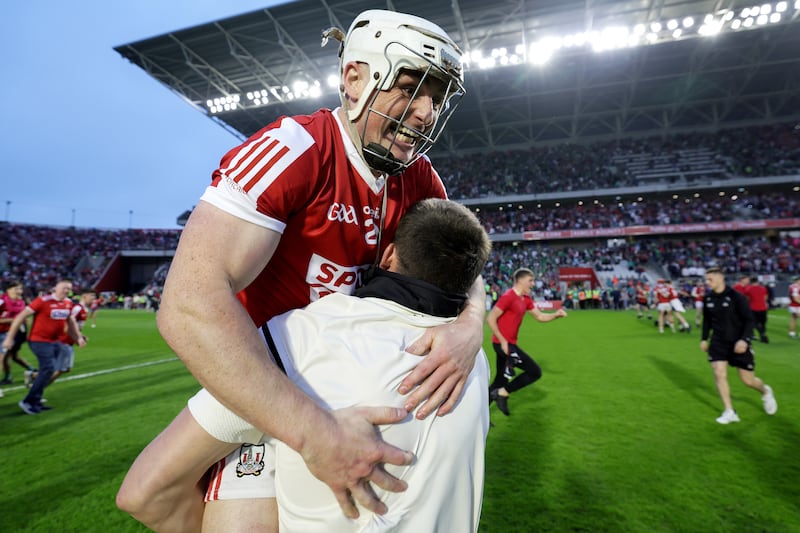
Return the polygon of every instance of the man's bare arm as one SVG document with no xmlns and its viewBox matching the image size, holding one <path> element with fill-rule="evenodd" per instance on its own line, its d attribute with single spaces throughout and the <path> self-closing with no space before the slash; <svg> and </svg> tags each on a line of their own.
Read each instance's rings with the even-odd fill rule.
<svg viewBox="0 0 800 533">
<path fill-rule="evenodd" d="M 164 288 L 162 304 L 158 314 L 158 326 L 164 338 L 200 383 L 225 405 L 262 431 L 283 441 L 302 455 L 313 473 L 332 488 L 347 516 L 358 516 L 352 497 L 369 509 L 380 512 L 386 509 L 372 493 L 367 480 L 382 485 L 398 485 L 375 466 L 379 463 L 408 464 L 412 458 L 409 454 L 386 444 L 376 437 L 373 425 L 396 422 L 406 416 L 403 410 L 384 408 L 365 408 L 328 412 L 318 406 L 295 386 L 269 359 L 262 337 L 236 296 L 237 292 L 248 286 L 263 269 L 276 249 L 280 237 L 278 233 L 234 217 L 202 201 L 194 211 L 184 230 Z"/>
</svg>

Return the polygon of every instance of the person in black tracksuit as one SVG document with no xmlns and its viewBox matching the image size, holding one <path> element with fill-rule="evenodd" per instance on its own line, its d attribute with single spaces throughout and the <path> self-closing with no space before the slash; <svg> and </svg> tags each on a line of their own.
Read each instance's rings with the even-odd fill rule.
<svg viewBox="0 0 800 533">
<path fill-rule="evenodd" d="M 702 339 L 700 345 L 701 350 L 707 353 L 713 370 L 716 384 L 720 397 L 724 405 L 724 412 L 715 420 L 722 425 L 740 420 L 732 405 L 727 373 L 729 365 L 738 368 L 740 379 L 747 386 L 756 390 L 761 394 L 765 412 L 771 416 L 778 410 L 772 389 L 754 374 L 755 363 L 751 343 L 754 324 L 754 319 L 747 299 L 741 294 L 726 286 L 724 275 L 719 268 L 711 268 L 706 271 L 706 282 L 710 289 L 704 297 Z"/>
</svg>

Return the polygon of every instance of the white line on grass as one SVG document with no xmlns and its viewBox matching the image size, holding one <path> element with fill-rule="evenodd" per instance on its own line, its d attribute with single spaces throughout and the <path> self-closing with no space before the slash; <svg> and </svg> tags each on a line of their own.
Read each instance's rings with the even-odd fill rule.
<svg viewBox="0 0 800 533">
<path fill-rule="evenodd" d="M 149 362 L 141 363 L 114 368 L 101 370 L 88 373 L 66 376 L 58 379 L 59 382 L 81 379 L 122 371 L 150 366 L 169 362 L 180 361 L 176 356 L 172 358 L 164 359 Z M 26 388 L 22 385 L 18 386 L 4 388 L 2 392 L 10 392 Z"/>
</svg>

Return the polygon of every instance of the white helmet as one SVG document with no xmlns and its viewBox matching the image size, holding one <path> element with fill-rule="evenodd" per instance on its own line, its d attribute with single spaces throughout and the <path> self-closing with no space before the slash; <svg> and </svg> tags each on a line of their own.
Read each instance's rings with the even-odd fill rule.
<svg viewBox="0 0 800 533">
<path fill-rule="evenodd" d="M 429 150 L 438 137 L 461 98 L 465 93 L 461 60 L 462 52 L 442 28 L 420 17 L 386 10 L 367 10 L 357 16 L 351 25 L 340 50 L 340 77 L 345 65 L 350 62 L 366 63 L 370 69 L 370 77 L 362 94 L 355 105 L 347 111 L 350 122 L 356 121 L 366 108 L 367 113 L 374 112 L 372 105 L 379 91 L 391 90 L 401 70 L 410 70 L 423 73 L 417 91 L 427 76 L 433 76 L 445 84 L 446 89 L 436 122 L 426 133 L 415 131 L 419 138 L 415 148 L 415 155 L 409 162 L 402 162 L 392 155 L 390 149 L 374 143 L 362 147 L 364 159 L 371 168 L 390 174 L 397 174 L 409 166 L 420 156 Z M 411 106 L 410 102 L 404 114 L 399 119 L 383 116 L 398 123 L 398 128 L 402 125 Z"/>
</svg>

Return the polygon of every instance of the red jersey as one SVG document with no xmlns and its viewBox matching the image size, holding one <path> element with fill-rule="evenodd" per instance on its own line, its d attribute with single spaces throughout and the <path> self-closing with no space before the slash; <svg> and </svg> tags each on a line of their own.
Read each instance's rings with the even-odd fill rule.
<svg viewBox="0 0 800 533">
<path fill-rule="evenodd" d="M 695 302 L 702 302 L 704 298 L 706 290 L 705 286 L 700 285 L 693 287 L 691 294 Z"/>
<path fill-rule="evenodd" d="M 8 319 L 12 319 L 25 309 L 26 303 L 23 298 L 17 299 L 12 299 L 7 293 L 3 293 L 0 297 L 0 318 Z M 11 323 L 0 323 L 0 334 L 9 331 Z"/>
<path fill-rule="evenodd" d="M 225 155 L 202 199 L 235 216 L 282 234 L 279 245 L 264 270 L 238 297 L 256 324 L 261 325 L 275 315 L 304 306 L 332 292 L 351 293 L 360 283 L 361 275 L 379 257 L 378 240 L 384 186 L 388 188 L 381 246 L 391 243 L 400 217 L 416 202 L 431 197 L 446 198 L 444 185 L 426 157 L 420 158 L 400 176 L 376 178 L 362 160 L 335 113 L 328 110 L 321 110 L 309 116 L 284 117 L 256 133 L 246 142 Z"/>
<path fill-rule="evenodd" d="M 503 311 L 503 312 L 497 320 L 497 325 L 500 332 L 510 344 L 516 344 L 518 339 L 518 332 L 526 312 L 534 308 L 534 303 L 532 299 L 529 295 L 518 295 L 513 289 L 509 289 L 499 298 L 495 306 Z M 492 342 L 496 344 L 500 342 L 496 335 L 492 335 Z"/>
<path fill-rule="evenodd" d="M 762 285 L 749 285 L 745 294 L 748 300 L 752 311 L 768 311 L 768 306 L 767 302 L 768 296 L 767 288 Z"/>
<path fill-rule="evenodd" d="M 670 303 L 672 296 L 672 288 L 664 284 L 657 284 L 654 290 L 655 295 L 658 303 Z"/>
<path fill-rule="evenodd" d="M 79 329 L 82 329 L 88 317 L 88 312 L 81 302 L 74 303 L 74 305 L 70 313 L 72 317 L 76 319 Z M 70 336 L 65 324 L 65 328 L 59 341 L 66 344 L 73 345 L 75 344 L 75 340 Z"/>
<path fill-rule="evenodd" d="M 743 295 L 747 296 L 747 294 L 748 286 L 745 286 L 739 283 L 735 283 L 732 288 L 736 291 Z"/>
<path fill-rule="evenodd" d="M 29 336 L 29 342 L 58 342 L 66 327 L 66 323 L 73 306 L 73 302 L 68 298 L 58 301 L 51 295 L 37 297 L 27 307 L 34 311 L 34 319 Z"/>
<path fill-rule="evenodd" d="M 793 283 L 789 285 L 789 307 L 800 308 L 800 287 L 797 283 Z"/>
<path fill-rule="evenodd" d="M 642 304 L 646 304 L 647 302 L 647 292 L 645 288 L 639 285 L 636 289 L 636 295 L 637 303 Z"/>
</svg>

